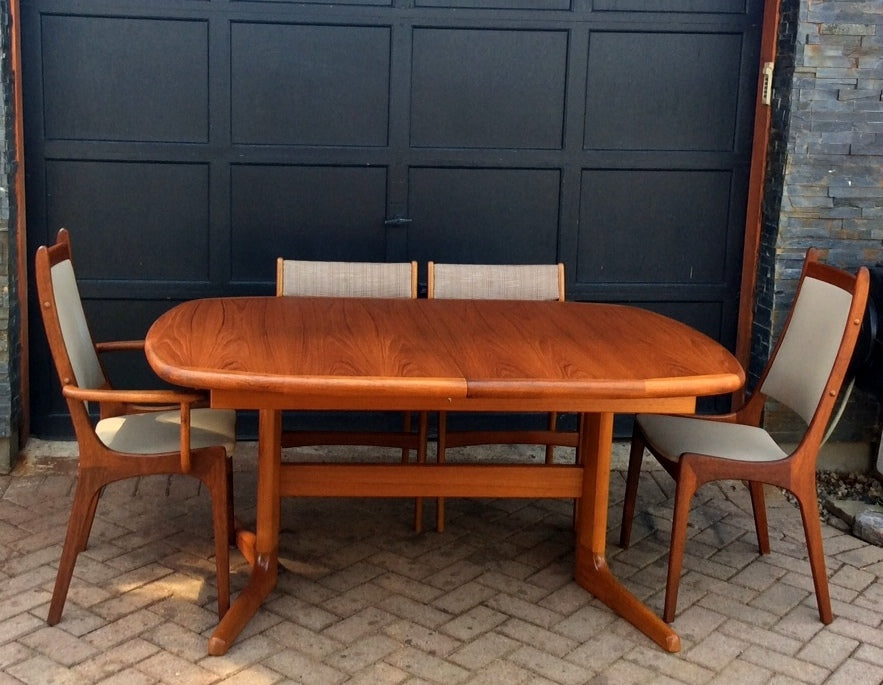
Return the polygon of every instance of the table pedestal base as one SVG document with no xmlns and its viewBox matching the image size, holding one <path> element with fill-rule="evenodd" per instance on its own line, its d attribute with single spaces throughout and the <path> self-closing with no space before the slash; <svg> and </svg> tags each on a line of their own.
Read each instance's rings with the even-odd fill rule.
<svg viewBox="0 0 883 685">
<path fill-rule="evenodd" d="M 274 410 L 262 410 L 259 439 L 259 468 L 256 533 L 237 530 L 237 544 L 253 568 L 249 581 L 220 623 L 210 640 L 208 650 L 211 655 L 224 654 L 276 585 L 278 567 L 279 503 L 281 496 L 376 496 L 543 497 L 575 498 L 579 500 L 576 521 L 575 579 L 585 589 L 667 651 L 680 651 L 680 639 L 674 631 L 619 582 L 610 571 L 605 556 L 613 418 L 611 413 L 581 414 L 579 456 L 577 466 L 456 465 L 450 464 L 391 465 L 282 464 L 279 445 L 280 413 Z"/>
<path fill-rule="evenodd" d="M 278 554 L 274 554 L 258 558 L 257 563 L 253 564 L 250 577 L 247 583 L 219 624 L 208 643 L 208 654 L 214 656 L 224 655 L 237 637 L 255 614 L 262 604 L 275 587 L 277 579 L 278 561 Z"/>
<path fill-rule="evenodd" d="M 604 557 L 596 555 L 586 548 L 578 548 L 576 556 L 575 581 L 602 602 L 618 615 L 626 620 L 665 650 L 672 653 L 680 651 L 680 638 L 674 630 L 630 592 L 613 576 Z"/>
</svg>

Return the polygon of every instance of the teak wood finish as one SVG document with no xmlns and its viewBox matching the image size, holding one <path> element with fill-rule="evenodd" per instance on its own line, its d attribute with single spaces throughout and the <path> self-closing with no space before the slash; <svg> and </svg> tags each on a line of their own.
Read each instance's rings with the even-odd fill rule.
<svg viewBox="0 0 883 685">
<path fill-rule="evenodd" d="M 276 297 L 385 297 L 417 299 L 418 295 L 418 263 L 314 261 L 279 258 L 276 264 Z M 426 462 L 428 438 L 428 413 L 419 412 L 416 432 L 412 427 L 412 413 L 406 410 L 403 414 L 402 428 L 398 431 L 360 430 L 283 430 L 281 436 L 281 448 L 330 445 L 370 446 L 400 448 L 402 464 L 409 462 L 411 449 L 415 451 L 417 463 Z M 414 524 L 416 532 L 422 532 L 423 518 L 422 501 L 418 498 L 415 503 Z"/>
<path fill-rule="evenodd" d="M 427 297 L 431 299 L 488 299 L 565 301 L 565 283 L 564 264 L 447 264 L 430 261 L 427 265 Z M 437 463 L 445 463 L 447 448 L 477 445 L 500 444 L 525 444 L 545 446 L 545 463 L 553 463 L 555 446 L 578 447 L 578 432 L 559 430 L 557 412 L 548 413 L 546 430 L 505 429 L 449 430 L 447 424 L 447 412 L 438 412 Z M 445 522 L 445 498 L 438 498 L 436 509 L 436 530 L 443 533 Z"/>
<path fill-rule="evenodd" d="M 614 412 L 692 412 L 698 396 L 733 392 L 745 381 L 741 366 L 722 346 L 687 326 L 645 310 L 615 305 L 557 302 L 248 297 L 198 300 L 179 305 L 158 319 L 147 334 L 146 354 L 154 370 L 167 381 L 211 390 L 212 406 L 260 411 L 256 532 L 246 556 L 254 561 L 251 578 L 209 641 L 209 654 L 224 654 L 276 583 L 278 561 L 280 496 L 477 497 L 548 497 L 581 499 L 576 526 L 576 581 L 667 650 L 680 649 L 678 635 L 614 578 L 605 560 L 610 458 Z M 344 464 L 280 464 L 280 411 L 287 409 L 370 409 L 430 411 L 567 411 L 581 414 L 580 465 Z"/>
<path fill-rule="evenodd" d="M 55 625 L 61 618 L 77 557 L 86 547 L 100 497 L 106 485 L 123 479 L 152 475 L 182 474 L 196 477 L 206 486 L 211 496 L 218 595 L 217 602 L 219 617 L 223 617 L 229 608 L 229 549 L 234 531 L 231 457 L 224 444 L 191 444 L 191 408 L 206 403 L 205 394 L 191 391 L 115 389 L 111 386 L 101 360 L 103 353 L 143 350 L 144 341 L 126 341 L 93 343 L 84 329 L 79 331 L 84 337 L 77 341 L 81 347 L 93 348 L 100 371 L 94 388 L 84 379 L 78 379 L 76 369 L 83 369 L 83 351 L 68 348 L 60 319 L 58 297 L 71 297 L 73 293 L 56 292 L 52 269 L 69 261 L 72 265 L 70 238 L 67 230 L 60 229 L 55 245 L 39 247 L 35 260 L 35 278 L 46 334 L 76 434 L 79 454 L 76 487 L 47 620 L 50 625 Z M 138 415 L 172 409 L 179 411 L 180 450 L 165 452 L 124 452 L 107 446 L 98 435 L 87 408 L 89 401 L 97 404 L 101 418 Z M 231 443 L 236 432 L 232 423 L 228 434 Z M 166 411 L 164 419 L 173 424 L 172 412 Z M 72 360 L 77 355 L 79 364 Z"/>
</svg>

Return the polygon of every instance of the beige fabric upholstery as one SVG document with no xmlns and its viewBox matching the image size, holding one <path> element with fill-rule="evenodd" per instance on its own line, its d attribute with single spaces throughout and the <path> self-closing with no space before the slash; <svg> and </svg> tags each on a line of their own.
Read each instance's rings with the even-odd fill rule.
<svg viewBox="0 0 883 685">
<path fill-rule="evenodd" d="M 431 263 L 430 290 L 429 296 L 441 299 L 498 299 L 521 300 L 563 300 L 564 296 L 560 265 L 554 264 L 502 265 L 454 264 Z"/>
<path fill-rule="evenodd" d="M 809 423 L 815 413 L 836 358 L 852 300 L 850 293 L 832 284 L 811 278 L 805 278 L 793 306 L 787 335 L 783 338 L 761 389 L 764 394 L 789 407 Z M 639 415 L 637 420 L 648 441 L 660 458 L 676 462 L 683 453 L 696 453 L 728 459 L 760 462 L 777 460 L 788 456 L 762 427 L 723 423 L 690 417 Z"/>
<path fill-rule="evenodd" d="M 51 268 L 51 273 L 59 320 L 66 349 L 76 377 L 76 385 L 81 388 L 92 389 L 103 387 L 106 382 L 89 330 L 82 305 L 71 260 L 60 262 Z"/>
<path fill-rule="evenodd" d="M 134 454 L 148 454 L 180 451 L 181 446 L 180 413 L 178 410 L 118 416 L 100 420 L 95 429 L 100 440 L 109 448 L 119 452 Z M 235 432 L 236 412 L 232 410 L 194 409 L 191 413 L 191 425 L 190 444 L 192 449 L 211 446 L 223 445 L 228 453 L 232 453 L 235 447 Z"/>
<path fill-rule="evenodd" d="M 282 260 L 280 272 L 281 281 L 279 294 L 285 296 L 309 296 L 403 298 L 416 297 L 412 290 L 412 272 L 416 277 L 416 263 L 339 262 L 327 261 Z"/>
<path fill-rule="evenodd" d="M 737 424 L 732 424 L 687 417 L 660 415 L 639 415 L 637 419 L 649 443 L 660 457 L 675 462 L 685 453 L 695 453 L 722 458 L 757 462 L 778 460 L 788 456 L 763 428 Z"/>
<path fill-rule="evenodd" d="M 805 278 L 795 301 L 786 337 L 782 341 L 761 390 L 766 395 L 789 407 L 809 423 L 814 415 L 834 364 L 843 334 L 852 300 L 850 293 L 829 283 L 810 278 Z"/>
</svg>

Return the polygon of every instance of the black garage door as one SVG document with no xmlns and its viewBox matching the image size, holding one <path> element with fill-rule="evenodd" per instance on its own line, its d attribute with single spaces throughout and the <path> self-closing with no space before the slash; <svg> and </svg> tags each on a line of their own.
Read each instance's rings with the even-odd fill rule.
<svg viewBox="0 0 883 685">
<path fill-rule="evenodd" d="M 294 2 L 234 0 L 22 0 L 29 254 L 64 225 L 71 229 L 83 296 L 97 339 L 142 337 L 153 318 L 179 301 L 210 295 L 272 293 L 276 256 L 310 259 L 407 260 L 487 262 L 566 262 L 568 299 L 633 302 L 682 319 L 729 345 L 734 345 L 762 7 L 758 0 L 367 0 Z M 32 431 L 39 436 L 61 435 L 70 431 L 32 305 Z M 130 359 L 112 367 L 138 382 L 148 371 Z"/>
</svg>

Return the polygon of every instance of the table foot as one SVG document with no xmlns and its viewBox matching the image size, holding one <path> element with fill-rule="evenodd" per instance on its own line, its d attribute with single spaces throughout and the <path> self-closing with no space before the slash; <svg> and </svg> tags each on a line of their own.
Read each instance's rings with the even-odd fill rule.
<svg viewBox="0 0 883 685">
<path fill-rule="evenodd" d="M 264 600 L 275 587 L 277 576 L 277 563 L 276 554 L 258 557 L 258 563 L 254 564 L 249 580 L 221 621 L 210 639 L 208 645 L 208 655 L 219 656 L 225 654 L 231 645 L 260 607 Z"/>
<path fill-rule="evenodd" d="M 601 601 L 617 614 L 629 622 L 665 650 L 672 653 L 680 651 L 680 638 L 674 630 L 630 592 L 613 576 L 604 557 L 593 553 L 587 548 L 577 549 L 577 559 L 575 578 L 578 583 Z"/>
<path fill-rule="evenodd" d="M 254 567 L 256 558 L 256 534 L 252 531 L 242 528 L 236 528 L 235 537 L 236 546 L 250 566 Z"/>
</svg>

